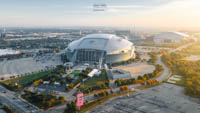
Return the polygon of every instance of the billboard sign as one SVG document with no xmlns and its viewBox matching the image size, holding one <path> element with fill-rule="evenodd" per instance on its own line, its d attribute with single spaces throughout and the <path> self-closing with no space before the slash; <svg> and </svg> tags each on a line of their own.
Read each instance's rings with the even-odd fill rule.
<svg viewBox="0 0 200 113">
<path fill-rule="evenodd" d="M 84 97 L 83 93 L 78 93 L 80 94 L 77 94 L 76 98 L 77 96 L 77 106 L 80 107 L 83 105 L 84 101 Z"/>
</svg>

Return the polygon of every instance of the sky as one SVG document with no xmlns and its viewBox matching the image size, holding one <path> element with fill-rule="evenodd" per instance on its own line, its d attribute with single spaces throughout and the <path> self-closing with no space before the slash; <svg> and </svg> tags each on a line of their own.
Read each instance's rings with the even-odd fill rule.
<svg viewBox="0 0 200 113">
<path fill-rule="evenodd" d="M 130 26 L 153 27 L 163 27 L 186 28 L 196 28 L 200 29 L 200 0 L 0 0 L 0 27 L 47 27 L 82 26 Z M 93 11 L 93 4 L 106 4 L 105 11 Z"/>
</svg>

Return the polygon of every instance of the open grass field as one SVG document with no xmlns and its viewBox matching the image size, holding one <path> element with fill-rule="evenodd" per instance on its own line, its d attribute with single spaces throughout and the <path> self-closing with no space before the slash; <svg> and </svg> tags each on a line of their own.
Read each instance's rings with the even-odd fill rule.
<svg viewBox="0 0 200 113">
<path fill-rule="evenodd" d="M 83 83 L 80 85 L 84 85 L 84 88 L 92 87 L 100 84 L 105 84 L 103 83 L 108 82 L 108 79 L 106 74 L 100 74 L 99 76 L 95 76 L 91 78 L 89 78 Z"/>
<path fill-rule="evenodd" d="M 72 74 L 77 75 L 81 73 L 79 70 L 76 70 L 71 73 Z"/>
<path fill-rule="evenodd" d="M 30 84 L 36 80 L 37 80 L 43 77 L 48 75 L 49 73 L 50 75 L 53 70 L 49 70 L 47 71 L 41 72 L 34 74 L 29 75 L 21 77 L 8 80 L 1 82 L 5 84 L 16 83 L 20 84 L 22 87 L 26 87 L 25 86 Z"/>
<path fill-rule="evenodd" d="M 81 73 L 79 70 L 76 70 L 72 72 L 72 74 L 71 72 L 69 76 L 72 78 L 74 78 Z"/>
</svg>

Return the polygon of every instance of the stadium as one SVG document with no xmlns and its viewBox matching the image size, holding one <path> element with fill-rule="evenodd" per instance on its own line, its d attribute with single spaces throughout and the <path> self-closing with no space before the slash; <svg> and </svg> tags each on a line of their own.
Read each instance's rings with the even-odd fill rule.
<svg viewBox="0 0 200 113">
<path fill-rule="evenodd" d="M 67 57 L 71 62 L 78 63 L 96 63 L 101 65 L 102 64 L 110 64 L 114 63 L 128 60 L 135 57 L 135 52 L 134 54 L 135 49 L 134 44 L 131 42 L 115 35 L 109 34 L 91 34 L 74 41 L 70 43 L 66 49 L 66 53 Z"/>
<path fill-rule="evenodd" d="M 156 34 L 154 37 L 154 43 L 158 44 L 167 43 L 179 43 L 183 40 L 184 40 L 188 39 L 189 35 L 183 33 L 177 32 L 161 32 L 163 33 Z"/>
</svg>

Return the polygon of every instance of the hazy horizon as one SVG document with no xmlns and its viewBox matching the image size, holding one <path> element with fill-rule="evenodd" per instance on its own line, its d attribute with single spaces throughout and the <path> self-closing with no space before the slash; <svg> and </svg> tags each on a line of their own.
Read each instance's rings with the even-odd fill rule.
<svg viewBox="0 0 200 113">
<path fill-rule="evenodd" d="M 198 15 L 198 11 L 200 11 L 200 0 L 139 0 L 123 0 L 125 1 L 117 0 L 88 0 L 82 1 L 76 0 L 72 1 L 68 0 L 61 0 L 57 1 L 53 0 L 44 0 L 40 1 L 38 0 L 30 1 L 24 0 L 16 1 L 8 0 L 6 1 L 1 1 L 0 8 L 1 17 L 0 20 L 0 27 L 57 27 L 80 26 L 91 26 L 128 27 L 132 26 L 152 28 L 158 28 L 181 29 L 200 29 L 200 15 Z M 106 4 L 106 11 L 102 12 L 94 12 L 92 9 L 93 4 Z"/>
</svg>

